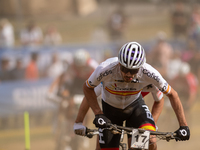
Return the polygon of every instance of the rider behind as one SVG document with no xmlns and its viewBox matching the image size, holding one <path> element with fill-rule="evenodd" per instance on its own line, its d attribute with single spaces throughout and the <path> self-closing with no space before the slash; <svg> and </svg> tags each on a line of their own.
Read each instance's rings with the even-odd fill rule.
<svg viewBox="0 0 200 150">
<path fill-rule="evenodd" d="M 96 61 L 92 59 L 87 51 L 83 49 L 80 49 L 75 52 L 73 59 L 73 62 L 63 71 L 61 75 L 60 75 L 54 80 L 49 89 L 48 95 L 47 96 L 48 100 L 55 102 L 58 104 L 59 109 L 57 121 L 57 138 L 56 136 L 57 142 L 57 150 L 61 150 L 62 146 L 63 143 L 66 143 L 66 141 L 64 142 L 60 139 L 68 139 L 68 142 L 72 148 L 73 149 L 77 149 L 78 144 L 77 137 L 74 136 L 74 134 L 71 129 L 73 125 L 78 106 L 80 105 L 79 101 L 75 99 L 76 95 L 83 95 L 82 87 L 85 81 L 91 74 L 98 65 Z M 65 131 L 68 130 L 70 131 Z"/>
</svg>

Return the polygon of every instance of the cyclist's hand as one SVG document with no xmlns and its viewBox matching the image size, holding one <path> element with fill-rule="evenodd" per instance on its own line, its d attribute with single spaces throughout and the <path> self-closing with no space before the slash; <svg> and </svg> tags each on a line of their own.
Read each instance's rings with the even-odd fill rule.
<svg viewBox="0 0 200 150">
<path fill-rule="evenodd" d="M 86 127 L 81 124 L 83 123 L 75 123 L 74 126 L 74 133 L 78 135 L 85 136 L 86 134 Z"/>
<path fill-rule="evenodd" d="M 95 115 L 95 120 L 94 118 L 93 125 L 94 123 L 96 127 L 99 128 L 105 128 L 107 125 L 107 123 L 111 123 L 111 121 L 103 114 L 99 114 Z"/>
<path fill-rule="evenodd" d="M 177 137 L 176 141 L 182 141 L 189 140 L 190 136 L 190 131 L 188 126 L 180 126 L 180 128 L 174 132 L 178 135 L 175 136 Z"/>
</svg>

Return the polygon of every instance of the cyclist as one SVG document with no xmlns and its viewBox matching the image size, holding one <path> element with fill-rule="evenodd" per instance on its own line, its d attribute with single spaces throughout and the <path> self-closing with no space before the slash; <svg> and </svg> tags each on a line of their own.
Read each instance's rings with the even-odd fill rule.
<svg viewBox="0 0 200 150">
<path fill-rule="evenodd" d="M 76 99 L 74 98 L 76 94 L 83 94 L 83 92 L 82 87 L 85 81 L 99 64 L 96 61 L 92 59 L 87 51 L 83 49 L 79 49 L 74 53 L 74 57 L 73 58 L 74 62 L 60 75 L 54 80 L 49 89 L 49 91 L 47 95 L 48 100 L 52 101 L 58 104 L 59 106 L 57 120 L 58 118 L 57 139 L 57 146 L 59 150 L 62 149 L 59 147 L 65 147 L 61 145 L 67 142 L 62 142 L 61 138 L 66 139 L 67 135 L 70 142 L 71 146 L 73 149 L 77 149 L 78 143 L 77 145 L 77 137 L 73 137 L 74 135 L 72 131 L 71 133 L 70 126 L 73 126 L 73 124 L 75 117 L 76 112 L 78 107 L 80 103 L 74 100 Z M 65 138 L 61 137 L 65 135 Z M 75 145 L 75 142 L 72 141 L 76 141 Z M 65 127 L 68 126 L 68 128 Z M 70 131 L 65 131 L 68 130 Z"/>
<path fill-rule="evenodd" d="M 143 89 L 141 93 L 144 98 L 147 95 L 151 92 L 152 95 L 154 99 L 154 103 L 152 109 L 152 117 L 154 118 L 155 124 L 156 124 L 159 117 L 161 113 L 162 109 L 164 105 L 164 101 L 163 94 L 158 88 L 153 85 L 148 85 Z M 74 130 L 75 134 L 83 136 L 87 135 L 86 134 L 86 128 L 83 124 L 83 119 L 84 121 L 85 116 L 89 109 L 89 104 L 87 102 L 86 98 L 84 97 L 79 109 L 78 115 L 77 115 L 74 126 Z M 94 89 L 97 97 L 99 97 L 101 96 L 102 84 L 100 84 Z M 97 137 L 97 141 L 96 150 L 100 150 L 100 146 Z M 131 141 L 132 140 L 129 140 L 129 145 Z"/>
<path fill-rule="evenodd" d="M 145 52 L 143 48 L 139 43 L 135 42 L 130 42 L 123 45 L 119 52 L 118 57 L 110 58 L 103 62 L 99 65 L 88 79 L 83 86 L 83 90 L 87 100 L 95 115 L 94 123 L 96 127 L 104 128 L 108 122 L 112 122 L 113 124 L 122 125 L 124 120 L 126 122 L 126 126 L 129 127 L 141 128 L 149 130 L 156 130 L 154 121 L 151 115 L 149 115 L 150 112 L 145 104 L 141 94 L 142 89 L 148 85 L 153 84 L 166 95 L 169 99 L 177 117 L 180 127 L 176 132 L 180 140 L 189 140 L 190 135 L 190 131 L 186 121 L 183 109 L 181 102 L 177 93 L 165 80 L 156 69 L 155 69 L 150 65 L 146 63 L 146 59 Z M 104 129 L 101 139 L 100 143 L 101 149 L 105 149 L 119 150 L 119 143 L 120 135 L 109 135 Z M 102 94 L 102 111 L 98 104 L 94 89 L 101 81 L 103 85 Z M 157 146 L 155 142 L 155 138 L 151 138 L 150 143 L 149 150 L 156 150 Z"/>
<path fill-rule="evenodd" d="M 74 55 L 73 62 L 69 67 L 69 68 L 66 72 L 70 82 L 69 87 L 70 93 L 71 95 L 78 94 L 83 94 L 82 86 L 87 78 L 89 77 L 98 65 L 98 62 L 91 58 L 89 53 L 84 49 L 79 49 Z"/>
</svg>

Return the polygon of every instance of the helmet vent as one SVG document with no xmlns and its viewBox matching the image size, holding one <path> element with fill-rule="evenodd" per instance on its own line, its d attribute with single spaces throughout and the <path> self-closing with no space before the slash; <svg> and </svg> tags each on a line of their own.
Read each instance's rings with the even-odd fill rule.
<svg viewBox="0 0 200 150">
<path fill-rule="evenodd" d="M 144 49 L 142 47 L 139 43 L 135 42 L 129 42 L 131 43 L 126 43 L 120 50 L 119 54 L 119 58 L 118 56 L 120 62 L 123 66 L 128 68 L 131 69 L 135 69 L 139 68 L 146 62 L 145 53 Z"/>
</svg>

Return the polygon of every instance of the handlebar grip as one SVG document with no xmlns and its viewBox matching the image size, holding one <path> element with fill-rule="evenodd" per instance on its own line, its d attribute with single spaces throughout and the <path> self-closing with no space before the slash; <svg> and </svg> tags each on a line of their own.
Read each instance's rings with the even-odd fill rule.
<svg viewBox="0 0 200 150">
<path fill-rule="evenodd" d="M 88 138 L 92 138 L 94 135 L 89 132 L 91 132 L 95 131 L 86 127 L 86 135 Z"/>
</svg>

